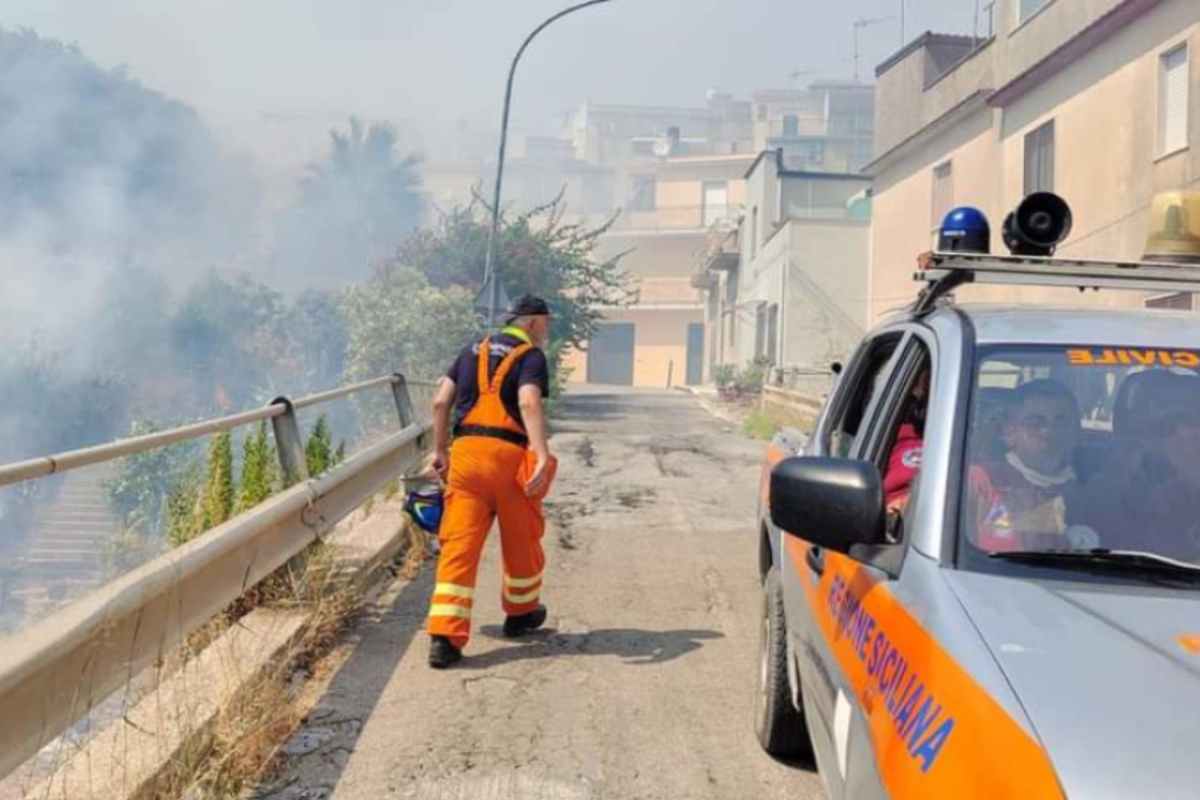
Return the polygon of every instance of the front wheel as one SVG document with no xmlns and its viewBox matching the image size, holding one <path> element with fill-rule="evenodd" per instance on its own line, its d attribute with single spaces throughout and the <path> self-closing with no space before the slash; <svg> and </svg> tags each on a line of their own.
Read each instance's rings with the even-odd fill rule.
<svg viewBox="0 0 1200 800">
<path fill-rule="evenodd" d="M 792 757 L 809 753 L 809 744 L 803 714 L 793 705 L 788 681 L 787 658 L 787 633 L 781 580 L 777 567 L 771 566 L 763 582 L 763 598 L 760 622 L 758 691 L 756 701 L 755 728 L 761 745 L 771 756 Z"/>
</svg>

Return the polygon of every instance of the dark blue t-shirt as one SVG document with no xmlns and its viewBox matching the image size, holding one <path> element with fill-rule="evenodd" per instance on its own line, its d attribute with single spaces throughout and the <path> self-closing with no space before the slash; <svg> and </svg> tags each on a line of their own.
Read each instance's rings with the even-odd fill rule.
<svg viewBox="0 0 1200 800">
<path fill-rule="evenodd" d="M 501 387 L 501 399 L 511 418 L 524 425 L 520 412 L 518 395 L 520 387 L 527 385 L 536 385 L 541 389 L 543 397 L 549 397 L 549 379 L 547 359 L 542 351 L 535 347 L 522 356 L 509 372 Z M 477 369 L 480 341 L 462 350 L 445 375 L 456 383 L 456 395 L 453 425 L 459 425 L 478 399 Z M 491 336 L 489 367 L 489 376 L 494 375 L 502 360 L 517 347 L 525 342 L 505 332 Z"/>
</svg>

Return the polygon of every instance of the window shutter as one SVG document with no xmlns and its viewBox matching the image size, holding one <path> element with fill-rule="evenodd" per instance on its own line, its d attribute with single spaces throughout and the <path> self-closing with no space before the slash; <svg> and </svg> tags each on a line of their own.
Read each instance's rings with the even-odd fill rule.
<svg viewBox="0 0 1200 800">
<path fill-rule="evenodd" d="M 1025 194 L 1042 191 L 1054 191 L 1054 166 L 1055 132 L 1054 121 L 1051 120 L 1025 136 L 1024 171 L 1024 184 Z"/>
<path fill-rule="evenodd" d="M 1172 152 L 1188 145 L 1189 77 L 1188 47 L 1184 45 L 1162 56 L 1162 90 L 1160 116 L 1161 144 L 1162 153 Z"/>
</svg>

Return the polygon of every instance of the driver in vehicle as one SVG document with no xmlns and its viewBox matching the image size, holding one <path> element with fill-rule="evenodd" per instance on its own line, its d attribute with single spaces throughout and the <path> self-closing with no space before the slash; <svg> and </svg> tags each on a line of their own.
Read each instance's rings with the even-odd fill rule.
<svg viewBox="0 0 1200 800">
<path fill-rule="evenodd" d="M 1128 439 L 1125 451 L 1112 459 L 1103 471 L 1087 484 L 1077 511 L 1078 521 L 1098 531 L 1101 546 L 1114 550 L 1146 551 L 1185 561 L 1200 561 L 1200 386 L 1200 378 L 1160 373 L 1165 380 L 1160 380 L 1151 404 L 1138 411 L 1143 415 L 1138 436 Z"/>
<path fill-rule="evenodd" d="M 968 469 L 967 521 L 973 528 L 973 542 L 988 552 L 1068 547 L 1067 506 L 1073 506 L 1079 487 L 1071 457 L 1080 435 L 1080 411 L 1073 393 L 1057 381 L 1039 378 L 1017 388 L 1003 432 L 1005 451 L 1001 457 L 974 464 Z"/>
</svg>

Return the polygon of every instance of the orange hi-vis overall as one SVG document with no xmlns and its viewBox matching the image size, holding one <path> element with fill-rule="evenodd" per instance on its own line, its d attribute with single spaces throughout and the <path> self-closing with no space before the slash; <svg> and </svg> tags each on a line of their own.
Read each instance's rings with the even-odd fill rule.
<svg viewBox="0 0 1200 800">
<path fill-rule="evenodd" d="M 441 549 L 428 623 L 428 633 L 447 637 L 461 649 L 469 639 L 477 570 L 485 540 L 495 519 L 499 519 L 503 567 L 502 605 L 506 615 L 519 615 L 535 610 L 539 604 L 545 558 L 541 542 L 545 527 L 542 502 L 545 492 L 536 497 L 526 496 L 525 485 L 536 469 L 536 456 L 525 447 L 526 433 L 519 422 L 512 419 L 501 399 L 501 386 L 512 368 L 533 346 L 527 343 L 515 348 L 500 364 L 489 380 L 490 340 L 485 339 L 478 350 L 478 400 L 459 425 L 451 448 L 448 484 L 439 534 Z M 552 477 L 557 464 L 552 457 L 548 467 Z"/>
</svg>

